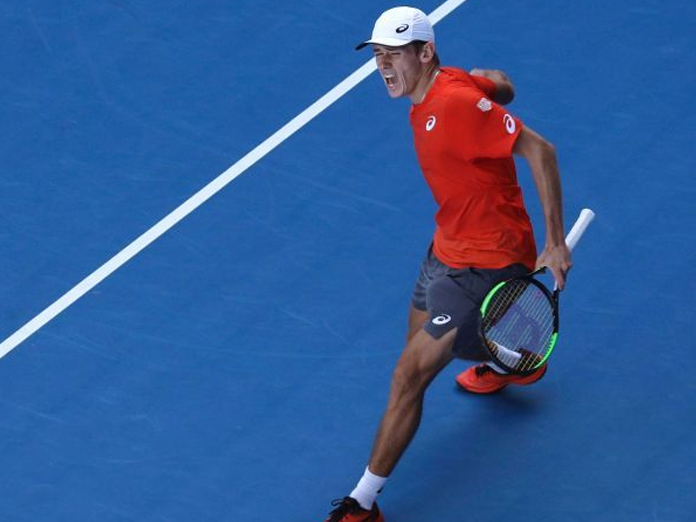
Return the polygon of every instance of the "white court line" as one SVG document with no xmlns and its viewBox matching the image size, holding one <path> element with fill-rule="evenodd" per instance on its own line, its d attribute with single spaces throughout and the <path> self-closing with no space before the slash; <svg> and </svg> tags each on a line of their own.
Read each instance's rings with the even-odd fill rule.
<svg viewBox="0 0 696 522">
<path fill-rule="evenodd" d="M 0 358 L 2 358 L 122 266 L 236 178 L 247 170 L 365 79 L 376 69 L 375 60 L 370 60 L 341 82 L 297 116 L 178 207 L 52 304 L 10 336 L 0 344 Z M 447 0 L 432 12 L 429 16 L 432 23 L 436 24 L 467 0 Z"/>
</svg>

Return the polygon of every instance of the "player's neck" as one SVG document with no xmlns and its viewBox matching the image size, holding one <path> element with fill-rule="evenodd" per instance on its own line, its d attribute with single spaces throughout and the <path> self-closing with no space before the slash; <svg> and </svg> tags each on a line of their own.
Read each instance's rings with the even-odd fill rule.
<svg viewBox="0 0 696 522">
<path fill-rule="evenodd" d="M 410 97 L 411 101 L 414 105 L 420 104 L 425 98 L 440 72 L 440 68 L 437 66 L 429 66 L 419 80 L 417 85 Z"/>
</svg>

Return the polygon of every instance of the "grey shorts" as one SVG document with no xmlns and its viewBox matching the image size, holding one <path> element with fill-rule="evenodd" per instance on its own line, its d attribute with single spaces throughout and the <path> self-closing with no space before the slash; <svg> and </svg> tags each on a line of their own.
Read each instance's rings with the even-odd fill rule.
<svg viewBox="0 0 696 522">
<path fill-rule="evenodd" d="M 454 328 L 458 328 L 453 350 L 458 357 L 474 360 L 484 360 L 488 358 L 478 333 L 480 312 L 480 307 L 487 294 L 497 283 L 530 272 L 525 266 L 518 264 L 499 269 L 461 268 L 455 269 L 441 263 L 433 254 L 431 245 L 423 262 L 412 295 L 412 304 L 416 309 L 429 312 L 429 319 L 423 326 L 426 332 L 437 339 Z"/>
</svg>

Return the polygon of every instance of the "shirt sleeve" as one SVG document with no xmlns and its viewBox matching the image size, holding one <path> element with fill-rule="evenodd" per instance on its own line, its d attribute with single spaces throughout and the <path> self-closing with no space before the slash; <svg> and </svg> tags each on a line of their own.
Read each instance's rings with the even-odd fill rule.
<svg viewBox="0 0 696 522">
<path fill-rule="evenodd" d="M 522 128 L 522 122 L 511 114 L 504 108 L 472 89 L 462 89 L 452 93 L 447 102 L 446 111 L 446 127 L 451 136 L 451 141 L 459 154 L 468 161 L 485 158 L 496 159 L 511 157 L 514 144 Z"/>
<path fill-rule="evenodd" d="M 488 78 L 482 76 L 478 76 L 469 74 L 469 76 L 475 85 L 489 98 L 494 98 L 497 89 L 496 85 L 493 81 Z"/>
</svg>

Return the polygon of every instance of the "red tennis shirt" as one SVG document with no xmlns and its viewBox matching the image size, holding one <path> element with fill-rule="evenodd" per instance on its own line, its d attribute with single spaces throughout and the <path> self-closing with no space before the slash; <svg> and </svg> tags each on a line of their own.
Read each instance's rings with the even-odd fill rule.
<svg viewBox="0 0 696 522">
<path fill-rule="evenodd" d="M 501 268 L 518 262 L 533 270 L 536 260 L 536 249 L 531 222 L 525 208 L 512 154 L 513 145 L 522 128 L 522 123 L 503 108 L 490 100 L 495 90 L 495 83 L 485 78 L 473 76 L 462 70 L 448 67 L 442 69 L 422 102 L 411 107 L 410 117 L 418 159 L 425 178 L 439 207 L 435 217 L 436 227 L 433 243 L 433 252 L 440 261 L 451 267 Z"/>
</svg>

